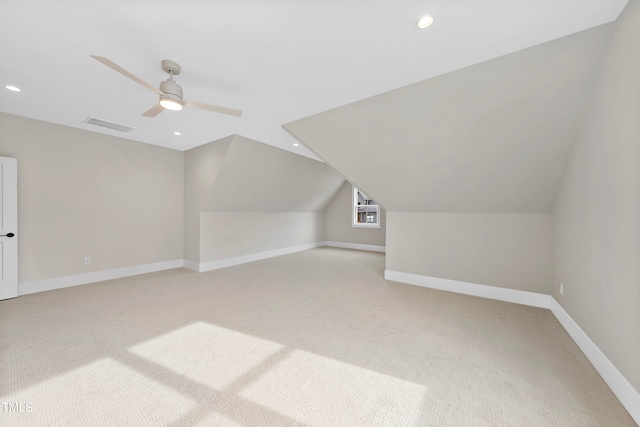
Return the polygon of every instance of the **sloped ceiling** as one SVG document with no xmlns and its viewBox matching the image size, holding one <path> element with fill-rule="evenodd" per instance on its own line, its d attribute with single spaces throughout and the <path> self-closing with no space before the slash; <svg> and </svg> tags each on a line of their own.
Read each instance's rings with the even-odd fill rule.
<svg viewBox="0 0 640 427">
<path fill-rule="evenodd" d="M 390 211 L 421 212 L 551 212 L 565 164 L 598 73 L 612 28 L 609 24 L 504 56 L 286 124 L 284 128 Z"/>
<path fill-rule="evenodd" d="M 0 111 L 185 151 L 236 134 L 304 155 L 314 156 L 281 128 L 282 124 L 609 22 L 615 20 L 628 0 L 397 0 L 360 0 L 338 1 L 314 0 L 215 0 L 108 0 L 2 0 L 0 16 Z M 241 119 L 186 107 L 182 112 L 163 112 L 154 119 L 140 116 L 157 102 L 159 96 L 88 57 L 92 55 L 105 56 L 154 87 L 168 76 L 160 68 L 161 59 L 172 59 L 182 65 L 182 73 L 175 79 L 182 85 L 186 99 L 244 110 Z M 83 123 L 88 115 L 136 128 L 127 134 Z M 425 31 L 416 30 L 415 21 L 424 14 L 434 15 L 434 25 Z M 16 93 L 3 89 L 5 85 L 19 86 L 23 92 Z"/>
<path fill-rule="evenodd" d="M 272 147 L 240 136 L 235 136 L 229 145 L 220 168 L 210 188 L 202 211 L 217 212 L 319 212 L 324 210 L 326 206 L 333 198 L 344 182 L 344 178 L 327 164 Z"/>
</svg>

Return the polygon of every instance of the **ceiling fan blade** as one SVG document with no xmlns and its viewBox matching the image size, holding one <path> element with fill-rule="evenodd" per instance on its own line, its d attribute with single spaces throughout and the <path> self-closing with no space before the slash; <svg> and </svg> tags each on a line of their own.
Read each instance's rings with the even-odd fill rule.
<svg viewBox="0 0 640 427">
<path fill-rule="evenodd" d="M 142 116 L 149 117 L 155 117 L 161 112 L 165 109 L 158 103 L 150 109 L 144 113 L 143 112 Z"/>
<path fill-rule="evenodd" d="M 197 108 L 214 112 L 230 115 L 238 117 L 241 117 L 243 113 L 242 111 L 228 108 L 211 105 L 188 100 L 184 100 L 184 105 L 191 107 Z"/>
<path fill-rule="evenodd" d="M 118 72 L 136 82 L 158 94 L 161 95 L 163 94 L 159 89 L 145 82 L 139 78 L 127 71 L 110 60 L 104 57 L 94 55 L 90 55 L 91 57 L 107 66 L 112 69 Z"/>
</svg>

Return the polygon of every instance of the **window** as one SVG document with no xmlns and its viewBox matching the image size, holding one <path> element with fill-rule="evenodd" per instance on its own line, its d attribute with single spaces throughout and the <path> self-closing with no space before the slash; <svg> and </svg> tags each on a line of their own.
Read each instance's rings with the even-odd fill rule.
<svg viewBox="0 0 640 427">
<path fill-rule="evenodd" d="M 352 227 L 357 227 L 380 228 L 380 209 L 378 203 L 354 186 L 353 191 Z"/>
</svg>

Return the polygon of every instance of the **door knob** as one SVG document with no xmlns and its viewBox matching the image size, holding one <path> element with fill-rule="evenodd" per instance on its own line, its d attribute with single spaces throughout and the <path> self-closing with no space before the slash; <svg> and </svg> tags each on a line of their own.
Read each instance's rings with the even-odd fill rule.
<svg viewBox="0 0 640 427">
<path fill-rule="evenodd" d="M 15 236 L 15 234 L 13 233 L 8 233 L 5 235 L 0 235 L 0 237 L 6 237 L 11 238 Z"/>
</svg>

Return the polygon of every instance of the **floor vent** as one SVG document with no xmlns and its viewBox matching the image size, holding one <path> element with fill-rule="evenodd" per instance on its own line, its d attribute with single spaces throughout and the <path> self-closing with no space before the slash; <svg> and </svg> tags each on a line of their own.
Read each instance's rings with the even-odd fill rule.
<svg viewBox="0 0 640 427">
<path fill-rule="evenodd" d="M 99 119 L 89 116 L 83 121 L 86 123 L 107 128 L 118 131 L 127 133 L 132 131 L 135 128 L 127 126 L 107 121 Z"/>
</svg>

